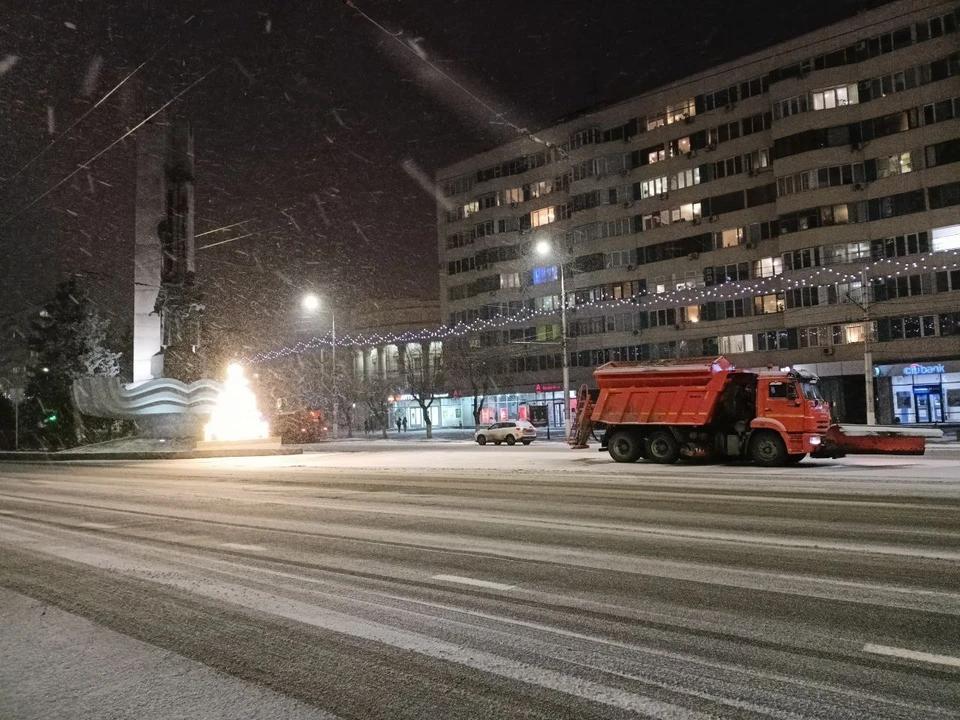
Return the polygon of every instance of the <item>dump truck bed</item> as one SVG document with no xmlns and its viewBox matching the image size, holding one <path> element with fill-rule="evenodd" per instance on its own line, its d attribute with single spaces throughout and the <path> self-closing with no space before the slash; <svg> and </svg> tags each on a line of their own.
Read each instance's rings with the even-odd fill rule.
<svg viewBox="0 0 960 720">
<path fill-rule="evenodd" d="M 598 368 L 594 374 L 599 390 L 599 394 L 590 414 L 590 420 L 595 423 L 618 424 L 661 424 L 695 426 L 708 424 L 713 418 L 722 392 L 731 374 L 737 373 L 724 358 L 660 364 L 611 362 Z"/>
</svg>

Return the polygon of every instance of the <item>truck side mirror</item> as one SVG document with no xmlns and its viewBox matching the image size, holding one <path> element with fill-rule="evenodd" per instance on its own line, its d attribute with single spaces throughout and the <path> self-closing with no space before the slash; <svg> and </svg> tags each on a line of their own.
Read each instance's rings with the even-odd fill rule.
<svg viewBox="0 0 960 720">
<path fill-rule="evenodd" d="M 790 400 L 797 400 L 798 398 L 797 390 L 795 385 L 791 383 L 787 387 L 787 398 Z"/>
</svg>

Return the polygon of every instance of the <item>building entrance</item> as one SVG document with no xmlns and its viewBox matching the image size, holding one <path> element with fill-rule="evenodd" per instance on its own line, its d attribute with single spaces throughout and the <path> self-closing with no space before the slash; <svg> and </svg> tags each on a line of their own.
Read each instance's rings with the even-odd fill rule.
<svg viewBox="0 0 960 720">
<path fill-rule="evenodd" d="M 943 422 L 943 412 L 940 391 L 940 386 L 914 386 L 914 397 L 916 409 L 917 423 L 938 423 Z"/>
</svg>

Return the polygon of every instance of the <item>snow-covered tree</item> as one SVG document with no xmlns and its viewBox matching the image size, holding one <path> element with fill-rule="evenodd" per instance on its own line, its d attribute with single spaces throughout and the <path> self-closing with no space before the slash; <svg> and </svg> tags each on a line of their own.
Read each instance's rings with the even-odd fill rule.
<svg viewBox="0 0 960 720">
<path fill-rule="evenodd" d="M 27 415 L 39 431 L 36 435 L 41 443 L 57 447 L 70 446 L 87 440 L 88 432 L 103 423 L 94 422 L 88 428 L 72 401 L 71 386 L 75 379 L 89 375 L 116 376 L 119 372 L 119 352 L 112 351 L 107 345 L 108 321 L 100 316 L 92 306 L 85 291 L 74 277 L 58 284 L 52 301 L 47 304 L 31 327 L 28 343 L 37 361 L 32 368 L 26 390 Z"/>
</svg>

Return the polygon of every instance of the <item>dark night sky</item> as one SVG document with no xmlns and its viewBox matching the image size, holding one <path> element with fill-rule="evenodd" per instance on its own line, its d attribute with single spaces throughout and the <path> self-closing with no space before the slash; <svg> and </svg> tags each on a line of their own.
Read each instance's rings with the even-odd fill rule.
<svg viewBox="0 0 960 720">
<path fill-rule="evenodd" d="M 409 158 L 428 173 L 515 136 L 492 121 L 489 113 L 440 80 L 340 0 L 271 3 L 73 0 L 7 0 L 0 30 L 0 140 L 0 177 L 8 178 L 58 136 L 57 144 L 16 179 L 0 185 L 0 318 L 41 302 L 64 273 L 79 270 L 87 275 L 101 308 L 127 324 L 132 310 L 132 255 L 135 140 L 127 139 L 10 222 L 15 213 L 193 81 L 212 70 L 212 74 L 170 108 L 194 122 L 196 148 L 197 233 L 244 220 L 242 228 L 198 238 L 198 246 L 249 232 L 252 236 L 197 253 L 212 324 L 242 329 L 252 350 L 271 345 L 305 286 L 336 295 L 342 304 L 360 296 L 430 298 L 438 291 L 434 201 L 400 167 Z M 541 126 L 583 107 L 626 97 L 845 17 L 883 0 L 709 0 L 568 2 L 559 0 L 357 0 L 357 6 L 404 39 L 416 38 L 428 57 L 521 125 Z M 64 137 L 59 135 L 138 64 L 153 56 L 139 73 Z"/>
</svg>

